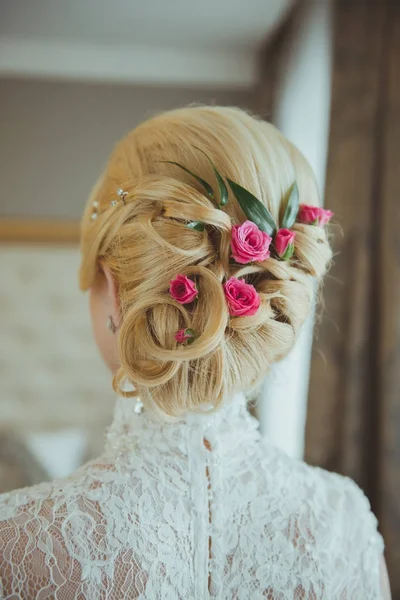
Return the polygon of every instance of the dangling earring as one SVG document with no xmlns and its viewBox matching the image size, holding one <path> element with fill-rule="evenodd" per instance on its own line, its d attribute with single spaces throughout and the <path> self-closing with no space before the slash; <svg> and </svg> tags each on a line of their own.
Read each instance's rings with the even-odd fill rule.
<svg viewBox="0 0 400 600">
<path fill-rule="evenodd" d="M 117 329 L 117 328 L 113 320 L 112 316 L 109 316 L 108 320 L 107 321 L 107 326 L 109 330 L 110 330 L 112 334 L 116 334 L 115 333 Z"/>
</svg>

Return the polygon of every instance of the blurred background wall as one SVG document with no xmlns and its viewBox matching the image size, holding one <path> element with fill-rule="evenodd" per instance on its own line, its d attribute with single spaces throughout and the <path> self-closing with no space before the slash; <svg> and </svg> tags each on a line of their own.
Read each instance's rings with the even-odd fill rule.
<svg viewBox="0 0 400 600">
<path fill-rule="evenodd" d="M 187 105 L 194 102 L 238 105 L 250 109 L 254 109 L 255 97 L 253 89 L 187 87 L 168 85 L 90 83 L 79 81 L 58 81 L 2 77 L 0 84 L 0 129 L 2 142 L 0 146 L 0 160 L 3 189 L 1 203 L 1 216 L 60 218 L 79 219 L 88 193 L 106 162 L 111 149 L 118 140 L 145 118 L 160 111 Z"/>
</svg>

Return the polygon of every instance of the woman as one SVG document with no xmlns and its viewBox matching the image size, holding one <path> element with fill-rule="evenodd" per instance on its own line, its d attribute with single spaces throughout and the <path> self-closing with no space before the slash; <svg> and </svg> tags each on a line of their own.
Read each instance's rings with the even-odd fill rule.
<svg viewBox="0 0 400 600">
<path fill-rule="evenodd" d="M 117 145 L 90 198 L 82 221 L 81 289 L 90 291 L 94 335 L 103 357 L 114 376 L 113 385 L 119 396 L 103 455 L 65 479 L 4 495 L 0 501 L 0 590 L 3 598 L 72 599 L 245 599 L 268 598 L 276 600 L 371 600 L 386 597 L 382 542 L 366 497 L 352 481 L 291 459 L 260 437 L 255 420 L 246 411 L 246 394 L 255 390 L 270 366 L 290 351 L 311 308 L 316 281 L 321 281 L 331 256 L 326 227 L 332 213 L 318 207 L 318 195 L 313 175 L 303 156 L 274 127 L 233 108 L 203 107 L 173 111 L 144 122 Z"/>
</svg>

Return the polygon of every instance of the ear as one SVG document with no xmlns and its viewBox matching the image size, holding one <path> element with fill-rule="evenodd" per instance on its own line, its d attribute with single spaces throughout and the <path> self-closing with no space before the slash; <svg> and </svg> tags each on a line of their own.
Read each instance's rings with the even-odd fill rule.
<svg viewBox="0 0 400 600">
<path fill-rule="evenodd" d="M 101 263 L 101 267 L 104 274 L 106 288 L 107 302 L 109 305 L 110 316 L 111 316 L 116 326 L 118 327 L 120 323 L 119 302 L 118 291 L 118 287 L 113 275 L 109 267 L 105 263 Z"/>
</svg>

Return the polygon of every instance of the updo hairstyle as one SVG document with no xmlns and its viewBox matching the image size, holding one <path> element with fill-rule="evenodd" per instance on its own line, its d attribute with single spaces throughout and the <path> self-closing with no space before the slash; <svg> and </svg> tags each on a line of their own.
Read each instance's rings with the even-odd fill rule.
<svg viewBox="0 0 400 600">
<path fill-rule="evenodd" d="M 117 284 L 120 307 L 119 351 L 120 367 L 114 378 L 114 389 L 121 395 L 137 395 L 171 416 L 177 416 L 206 402 L 217 406 L 235 392 L 252 390 L 262 379 L 271 365 L 286 356 L 293 346 L 311 308 L 316 288 L 315 281 L 320 281 L 332 256 L 325 228 L 297 223 L 292 228 L 296 232 L 295 253 L 289 262 L 271 257 L 260 263 L 241 265 L 232 260 L 230 254 L 231 226 L 245 222 L 246 216 L 231 191 L 226 206 L 218 208 L 195 178 L 167 161 L 177 162 L 216 187 L 215 175 L 209 162 L 199 148 L 209 156 L 220 173 L 252 192 L 268 209 L 277 223 L 282 215 L 283 202 L 293 182 L 297 182 L 301 203 L 317 205 L 319 201 L 316 183 L 309 165 L 303 156 L 275 127 L 236 108 L 210 107 L 191 107 L 161 114 L 141 124 L 118 143 L 88 202 L 82 221 L 82 258 L 80 284 L 82 290 L 88 289 L 99 275 L 101 261 L 109 266 Z M 255 286 L 262 301 L 255 316 L 230 317 L 222 284 L 233 275 Z M 194 280 L 199 291 L 198 300 L 189 308 L 173 299 L 169 292 L 169 282 L 178 274 L 184 274 Z M 191 345 L 178 344 L 175 337 L 177 330 L 189 327 L 200 333 Z M 110 204 L 119 187 L 127 192 L 124 203 Z M 203 232 L 186 226 L 191 220 L 205 223 Z M 134 385 L 135 391 L 125 391 L 123 382 L 126 378 Z M 98 219 L 91 220 L 93 202 L 98 203 Z"/>
</svg>

